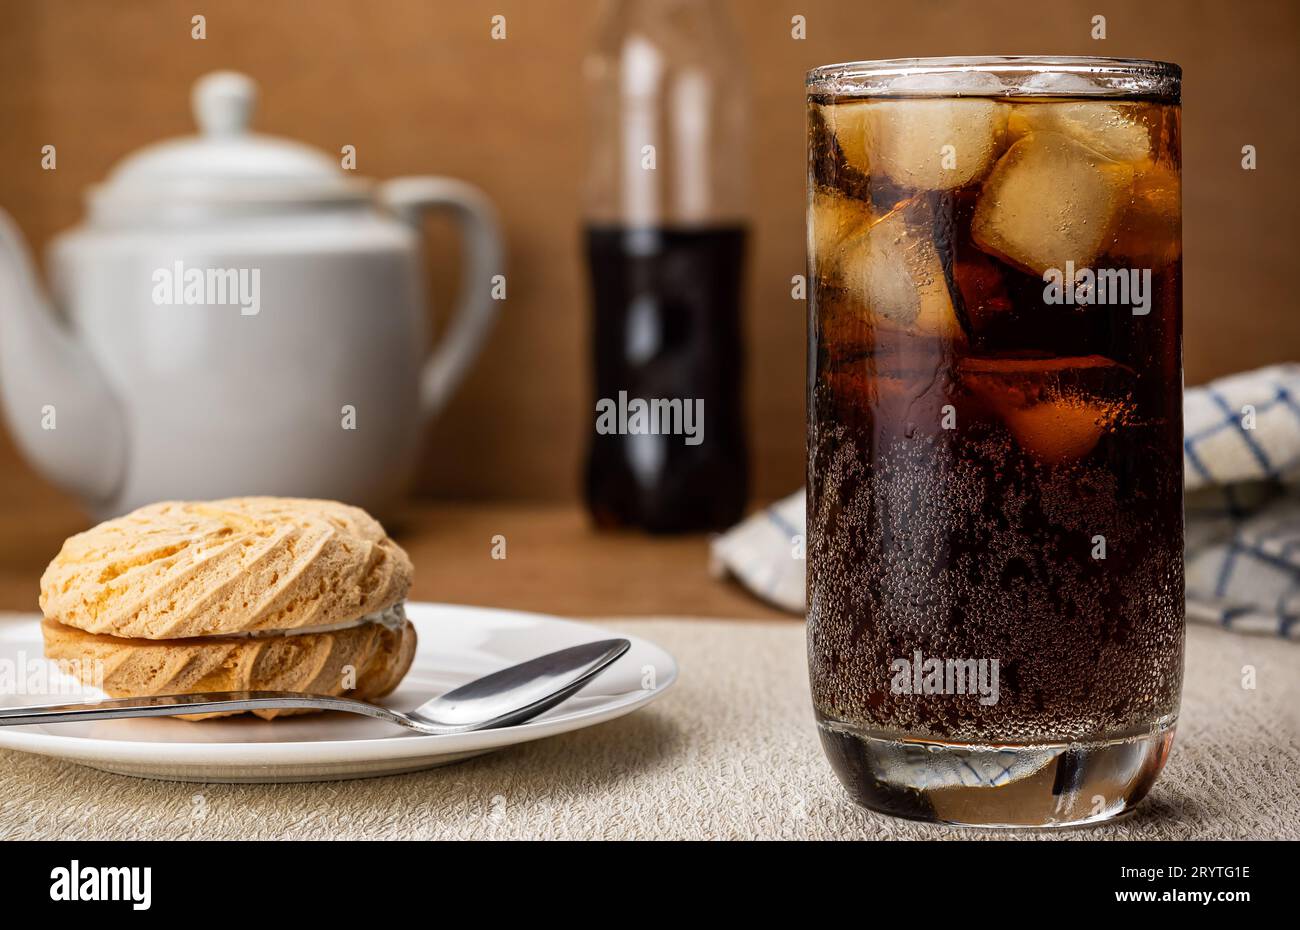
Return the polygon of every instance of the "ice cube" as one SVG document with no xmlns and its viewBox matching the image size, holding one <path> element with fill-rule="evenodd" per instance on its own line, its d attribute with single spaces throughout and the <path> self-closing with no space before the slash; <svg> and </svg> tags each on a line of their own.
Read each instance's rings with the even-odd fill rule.
<svg viewBox="0 0 1300 930">
<path fill-rule="evenodd" d="M 951 266 L 951 278 L 959 296 L 967 323 L 972 330 L 977 333 L 1002 320 L 1014 307 L 1007 290 L 1005 279 L 1006 268 L 981 251 L 968 247 L 957 251 Z"/>
<path fill-rule="evenodd" d="M 1061 397 L 1024 408 L 1012 408 L 1004 412 L 1005 422 L 1020 448 L 1044 464 L 1056 464 L 1081 459 L 1092 451 L 1108 428 L 1111 405 L 1082 398 Z"/>
<path fill-rule="evenodd" d="M 863 201 L 823 188 L 815 188 L 810 202 L 807 223 L 808 250 L 815 264 L 816 274 L 821 275 L 835 265 L 835 257 L 842 244 L 866 228 L 873 218 L 869 205 Z"/>
<path fill-rule="evenodd" d="M 816 289 L 814 302 L 819 352 L 834 364 L 869 357 L 874 347 L 873 334 L 869 319 L 862 305 L 842 288 L 823 284 Z"/>
<path fill-rule="evenodd" d="M 866 410 L 889 410 L 905 406 L 906 386 L 900 377 L 878 372 L 870 358 L 864 358 L 853 364 L 824 372 L 820 378 L 841 401 Z"/>
<path fill-rule="evenodd" d="M 927 202 L 918 201 L 904 205 L 882 217 L 844 245 L 836 272 L 844 287 L 861 302 L 862 307 L 876 325 L 899 328 L 914 334 L 959 341 L 965 340 L 949 294 L 941 261 L 932 239 L 933 218 Z"/>
<path fill-rule="evenodd" d="M 1167 164 L 1148 161 L 1139 167 L 1133 183 L 1131 197 L 1119 223 L 1117 235 L 1110 252 L 1126 260 L 1135 268 L 1148 268 L 1158 272 L 1181 255 L 1181 188 L 1179 173 Z"/>
<path fill-rule="evenodd" d="M 923 435 L 932 435 L 943 421 L 944 406 L 951 402 L 950 391 L 951 382 L 941 356 L 930 354 L 908 359 L 915 365 L 902 370 L 894 369 L 891 364 L 897 358 L 872 356 L 823 371 L 818 377 L 840 403 L 869 412 L 873 421 L 880 426 L 896 429 L 913 423 Z"/>
<path fill-rule="evenodd" d="M 1041 463 L 1055 465 L 1081 459 L 1094 449 L 1102 436 L 1124 422 L 1132 407 L 1129 399 L 1132 371 L 1100 355 L 1074 358 L 1030 359 L 964 359 L 961 364 L 961 380 L 972 396 L 1002 421 L 1020 448 Z"/>
<path fill-rule="evenodd" d="M 1002 79 L 996 73 L 975 70 L 965 71 L 946 70 L 903 75 L 890 82 L 890 93 L 923 96 L 929 94 L 946 97 L 973 95 L 977 96 L 1003 93 L 1005 89 Z"/>
<path fill-rule="evenodd" d="M 873 171 L 906 188 L 921 190 L 948 190 L 960 187 L 982 178 L 988 172 L 1004 146 L 1008 106 L 1000 101 L 974 98 L 882 100 L 861 105 L 866 157 Z"/>
<path fill-rule="evenodd" d="M 814 104 L 809 108 L 808 121 L 810 169 L 814 183 L 824 186 L 834 187 L 851 196 L 868 199 L 870 186 L 864 163 L 861 168 L 849 164 L 844 155 L 841 143 L 836 137 L 834 130 L 835 115 L 840 109 L 855 106 L 855 104 L 830 105 Z M 866 155 L 862 151 L 855 154 L 861 164 Z M 862 148 L 860 133 L 858 147 Z"/>
<path fill-rule="evenodd" d="M 870 166 L 866 143 L 867 121 L 867 111 L 871 104 L 864 102 L 850 102 L 836 105 L 823 112 L 823 117 L 830 128 L 843 158 L 846 163 L 864 174 L 869 174 Z"/>
<path fill-rule="evenodd" d="M 1034 132 L 1017 141 L 998 162 L 980 194 L 972 223 L 972 237 L 979 247 L 1039 276 L 1049 269 L 1064 269 L 1069 261 L 1078 268 L 1089 267 L 1113 235 L 1127 199 L 1134 172 L 1131 166 L 1104 158 L 1059 132 Z"/>
<path fill-rule="evenodd" d="M 1136 163 L 1148 157 L 1151 149 L 1150 133 L 1146 125 L 1132 118 L 1137 112 L 1131 107 L 1094 102 L 1051 103 L 1023 103 L 1015 107 L 1008 121 L 1008 133 L 1014 139 L 1035 132 L 1060 132 L 1109 160 Z"/>
<path fill-rule="evenodd" d="M 1073 72 L 1041 72 L 1032 75 L 1019 84 L 1021 91 L 1036 94 L 1056 94 L 1063 95 L 1082 93 L 1097 93 L 1101 86 L 1084 75 Z"/>
</svg>

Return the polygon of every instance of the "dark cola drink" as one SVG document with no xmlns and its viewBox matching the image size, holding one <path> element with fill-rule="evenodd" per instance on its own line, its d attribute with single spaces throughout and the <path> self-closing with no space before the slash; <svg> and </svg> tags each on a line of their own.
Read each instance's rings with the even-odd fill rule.
<svg viewBox="0 0 1300 930">
<path fill-rule="evenodd" d="M 695 229 L 640 229 L 592 226 L 586 233 L 593 302 L 594 395 L 598 414 L 608 410 L 612 417 L 598 418 L 589 449 L 585 479 L 586 502 L 595 523 L 602 527 L 638 527 L 655 533 L 726 529 L 743 514 L 748 488 L 748 460 L 743 427 L 741 293 L 746 237 L 743 226 Z M 641 409 L 645 423 L 633 420 Z"/>
<path fill-rule="evenodd" d="M 810 278 L 808 457 L 808 642 L 813 699 L 828 757 L 853 796 L 868 806 L 904 816 L 964 823 L 1056 825 L 1103 819 L 1134 806 L 1154 781 L 1170 749 L 1180 693 L 1183 643 L 1180 174 L 1178 68 L 1157 63 L 1068 60 L 1016 62 L 996 60 L 882 63 L 821 69 L 810 76 Z"/>
</svg>

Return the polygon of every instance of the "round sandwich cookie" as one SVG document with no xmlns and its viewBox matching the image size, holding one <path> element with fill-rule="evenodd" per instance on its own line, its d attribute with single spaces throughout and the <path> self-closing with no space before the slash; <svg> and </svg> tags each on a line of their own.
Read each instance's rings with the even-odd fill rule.
<svg viewBox="0 0 1300 930">
<path fill-rule="evenodd" d="M 236 690 L 288 690 L 374 699 L 392 691 L 409 669 L 415 651 L 415 632 L 402 607 L 413 575 L 411 561 L 373 518 L 358 508 L 331 501 L 250 497 L 208 502 L 167 502 L 147 506 L 69 538 L 41 577 L 41 602 L 46 656 L 75 664 L 84 678 L 91 669 L 97 684 L 114 697 Z M 257 712 L 268 718 L 295 711 Z"/>
</svg>

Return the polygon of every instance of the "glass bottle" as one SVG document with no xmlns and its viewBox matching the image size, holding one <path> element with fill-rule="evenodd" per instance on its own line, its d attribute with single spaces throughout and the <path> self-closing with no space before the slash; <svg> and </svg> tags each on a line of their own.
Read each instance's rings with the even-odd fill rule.
<svg viewBox="0 0 1300 930">
<path fill-rule="evenodd" d="M 599 527 L 638 527 L 655 533 L 723 529 L 741 517 L 748 494 L 748 458 L 744 422 L 741 294 L 747 243 L 747 75 L 724 0 L 614 0 L 606 5 L 597 44 L 586 67 L 593 117 L 584 233 L 591 283 L 594 409 L 585 478 L 585 502 Z"/>
</svg>

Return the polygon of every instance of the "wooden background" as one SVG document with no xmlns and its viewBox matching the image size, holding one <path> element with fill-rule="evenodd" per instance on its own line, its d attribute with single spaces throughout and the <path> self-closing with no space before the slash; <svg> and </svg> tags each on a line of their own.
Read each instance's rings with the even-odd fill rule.
<svg viewBox="0 0 1300 930">
<path fill-rule="evenodd" d="M 586 112 L 580 69 L 599 5 L 591 0 L 0 0 L 0 198 L 38 250 L 82 214 L 82 191 L 132 149 L 192 129 L 187 97 L 193 79 L 217 67 L 244 70 L 262 85 L 257 127 L 335 152 L 348 143 L 358 146 L 360 173 L 379 178 L 415 173 L 446 173 L 480 184 L 498 204 L 508 233 L 510 299 L 481 364 L 433 433 L 421 489 L 438 497 L 557 501 L 577 499 L 579 465 L 591 417 L 587 398 L 586 293 L 578 236 Z M 804 306 L 789 299 L 789 278 L 803 269 L 804 73 L 811 66 L 839 60 L 946 54 L 1085 54 L 1157 57 L 1184 66 L 1186 354 L 1188 384 L 1241 368 L 1300 356 L 1295 277 L 1300 159 L 1294 104 L 1300 55 L 1300 5 L 1293 1 L 1095 0 L 736 0 L 732 5 L 751 64 L 755 96 L 753 217 L 756 233 L 749 283 L 749 412 L 759 500 L 781 495 L 801 484 L 803 465 Z M 441 255 L 433 283 L 443 306 L 455 285 L 449 232 L 434 229 L 430 252 Z M 0 437 L 0 479 L 9 480 L 21 469 L 7 440 Z M 58 170 L 39 170 L 41 145 L 58 147 Z M 1240 170 L 1242 145 L 1258 147 L 1259 171 Z M 808 18 L 807 40 L 791 39 L 790 19 L 796 12 Z M 190 39 L 190 16 L 207 15 L 207 40 Z M 507 16 L 508 39 L 490 40 L 490 17 Z M 1107 16 L 1107 40 L 1090 39 L 1091 16 Z"/>
</svg>

